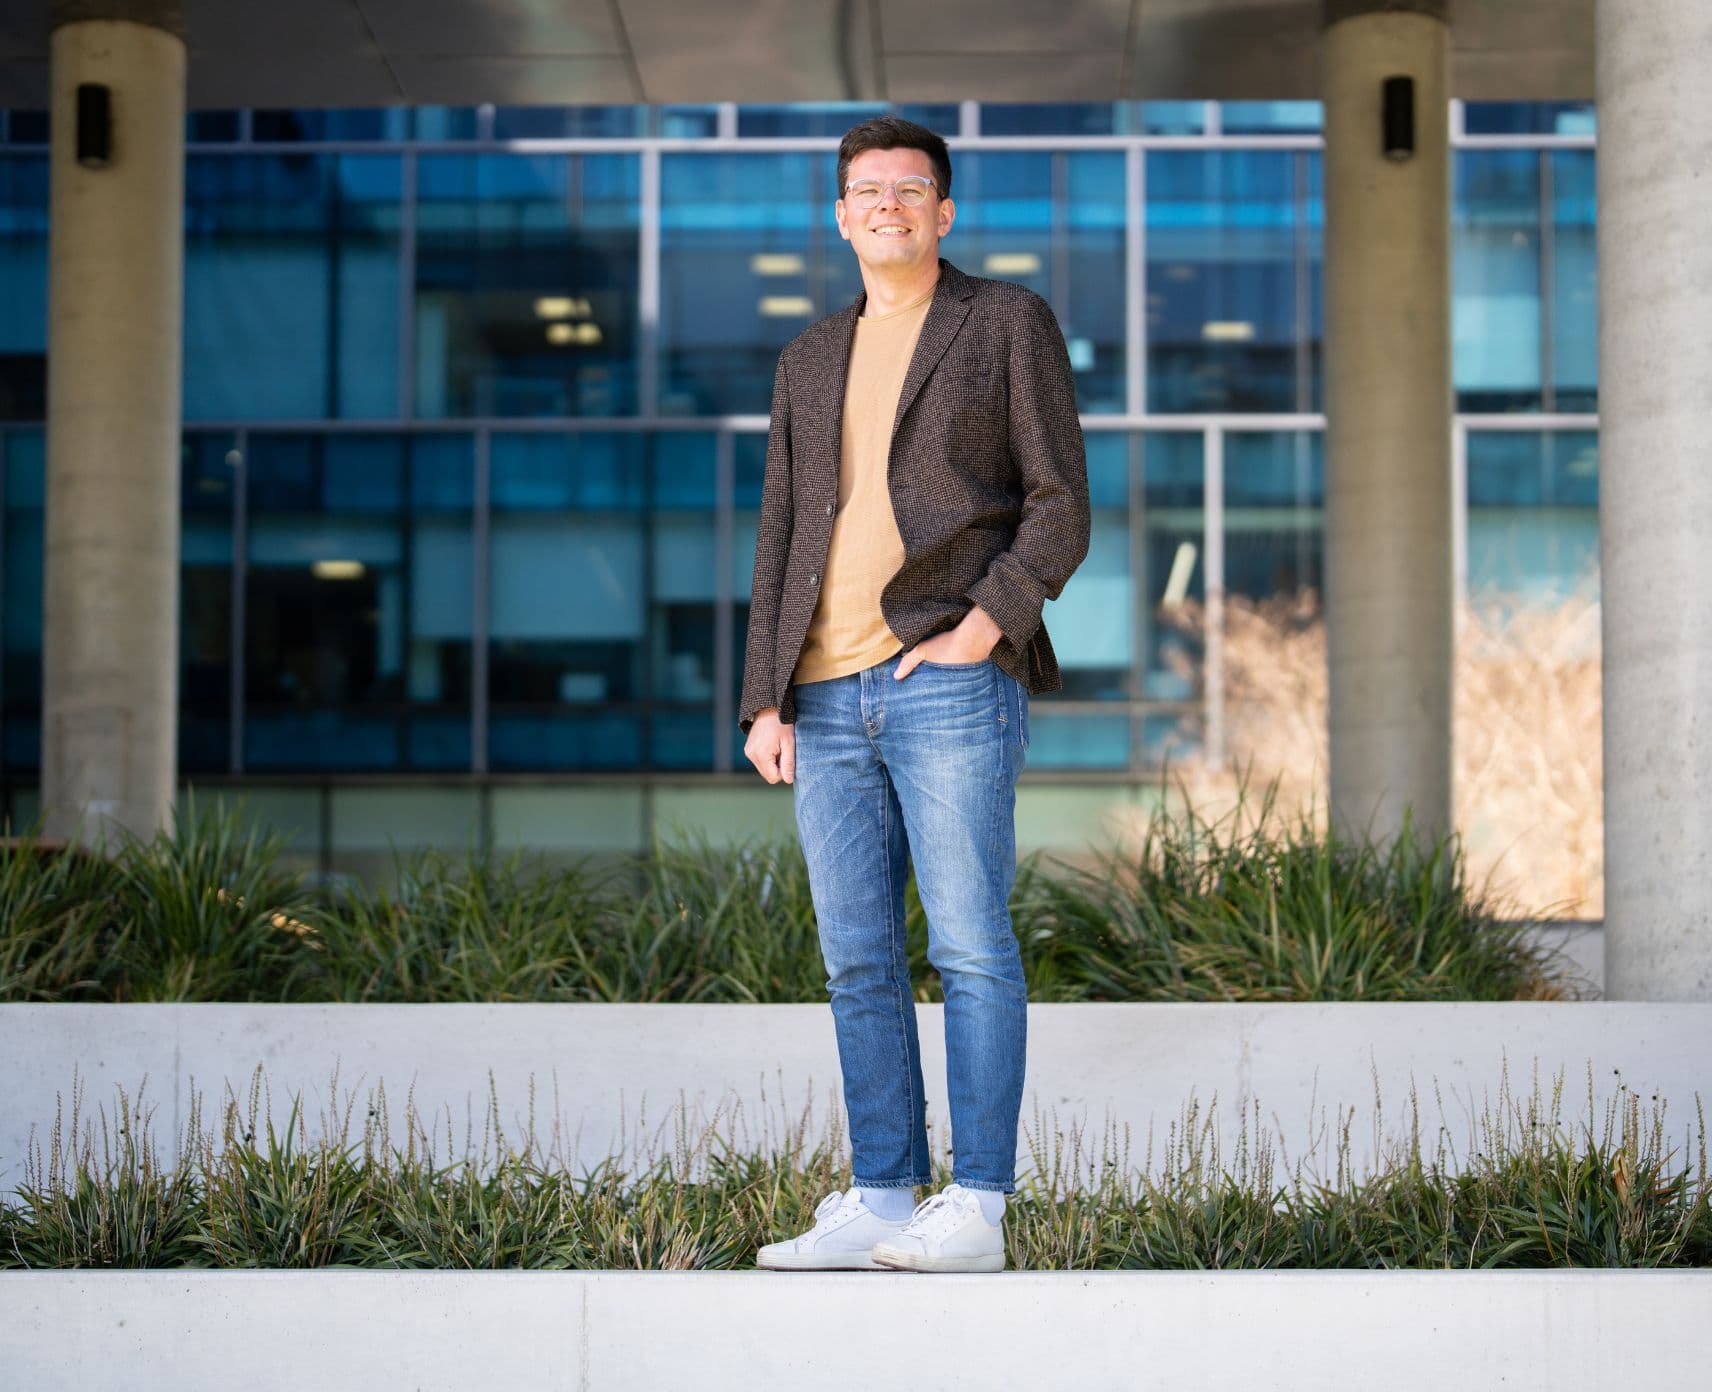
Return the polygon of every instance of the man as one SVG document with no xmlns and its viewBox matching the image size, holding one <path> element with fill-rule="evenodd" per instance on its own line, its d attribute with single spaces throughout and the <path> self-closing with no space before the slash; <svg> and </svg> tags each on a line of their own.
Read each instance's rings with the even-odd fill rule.
<svg viewBox="0 0 1712 1392">
<path fill-rule="evenodd" d="M 1029 696 L 1063 685 L 1041 614 L 1088 552 L 1090 516 L 1083 444 L 1065 342 L 1046 302 L 1021 285 L 966 276 L 937 253 L 955 218 L 946 142 L 922 126 L 887 115 L 852 127 L 840 145 L 835 219 L 858 259 L 864 290 L 850 307 L 811 326 L 784 348 L 776 370 L 739 719 L 747 756 L 769 783 L 790 782 L 831 997 L 852 1146 L 854 1186 L 820 1202 L 810 1231 L 759 1250 L 758 1265 L 775 1269 L 1004 1270 L 1004 1197 L 1012 1191 L 1026 1042 L 1026 990 L 1008 902 L 1015 875 L 1014 786 L 1026 758 Z M 929 958 L 943 982 L 954 1183 L 914 1208 L 914 1186 L 932 1183 L 916 1022 L 905 948 L 904 885 L 911 860 L 929 927 Z"/>
</svg>

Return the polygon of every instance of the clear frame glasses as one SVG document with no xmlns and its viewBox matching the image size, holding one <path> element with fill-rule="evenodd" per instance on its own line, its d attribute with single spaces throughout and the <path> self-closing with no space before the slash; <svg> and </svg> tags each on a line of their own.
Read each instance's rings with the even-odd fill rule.
<svg viewBox="0 0 1712 1392">
<path fill-rule="evenodd" d="M 868 209 L 877 206 L 885 189 L 892 187 L 899 202 L 908 208 L 921 204 L 935 186 L 935 180 L 926 176 L 910 175 L 891 181 L 862 180 L 846 185 L 845 198 L 859 208 Z"/>
</svg>

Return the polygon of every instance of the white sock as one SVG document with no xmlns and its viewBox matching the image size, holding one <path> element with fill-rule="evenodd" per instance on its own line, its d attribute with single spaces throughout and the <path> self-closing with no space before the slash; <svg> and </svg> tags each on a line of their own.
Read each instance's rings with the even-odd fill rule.
<svg viewBox="0 0 1712 1392">
<path fill-rule="evenodd" d="M 1007 1206 L 1007 1197 L 1003 1192 L 984 1190 L 971 1190 L 976 1196 L 984 1217 L 989 1224 L 997 1226 L 1001 1221 Z"/>
<path fill-rule="evenodd" d="M 906 1187 L 860 1188 L 862 1202 L 879 1217 L 891 1221 L 898 1221 L 908 1218 L 914 1210 L 915 1204 L 913 1188 Z"/>
</svg>

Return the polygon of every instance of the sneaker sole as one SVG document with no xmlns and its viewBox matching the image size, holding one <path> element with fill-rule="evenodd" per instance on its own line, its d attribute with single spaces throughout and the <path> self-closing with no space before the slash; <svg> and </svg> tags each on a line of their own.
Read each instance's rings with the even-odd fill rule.
<svg viewBox="0 0 1712 1392">
<path fill-rule="evenodd" d="M 757 1268 L 764 1270 L 789 1271 L 860 1270 L 885 1270 L 867 1254 L 852 1253 L 841 1256 L 830 1254 L 783 1254 L 757 1257 Z"/>
<path fill-rule="evenodd" d="M 1006 1258 L 1005 1253 L 971 1256 L 928 1257 L 924 1255 L 884 1252 L 876 1249 L 873 1260 L 884 1269 L 930 1273 L 972 1272 L 977 1273 L 997 1273 L 1005 1270 Z"/>
</svg>

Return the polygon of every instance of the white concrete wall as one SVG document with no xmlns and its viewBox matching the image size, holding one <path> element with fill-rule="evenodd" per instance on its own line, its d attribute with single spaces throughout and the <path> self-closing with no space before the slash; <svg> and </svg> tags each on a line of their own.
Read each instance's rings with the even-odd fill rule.
<svg viewBox="0 0 1712 1392">
<path fill-rule="evenodd" d="M 615 1150 L 634 1157 L 648 1138 L 667 1151 L 680 1098 L 693 1127 L 712 1121 L 738 1144 L 771 1148 L 806 1114 L 813 1137 L 844 1111 L 831 1014 L 825 1005 L 24 1005 L 0 1007 L 0 1189 L 18 1185 L 32 1125 L 45 1156 L 58 1094 L 69 1117 L 74 1064 L 84 1090 L 84 1120 L 143 1083 L 163 1152 L 187 1120 L 192 1086 L 203 1092 L 208 1125 L 228 1084 L 242 1100 L 258 1063 L 270 1088 L 272 1114 L 282 1125 L 300 1091 L 314 1136 L 333 1101 L 329 1077 L 339 1068 L 338 1101 L 362 1101 L 383 1080 L 394 1142 L 402 1144 L 406 1093 L 437 1127 L 442 1159 L 449 1117 L 460 1157 L 469 1120 L 479 1148 L 491 1074 L 502 1123 L 514 1138 L 527 1125 L 531 1077 L 537 1086 L 537 1137 L 550 1140 L 557 1100 L 565 1160 L 591 1164 Z M 1340 1122 L 1350 1128 L 1350 1162 L 1362 1173 L 1389 1140 L 1407 1140 L 1410 1081 L 1416 1086 L 1424 1154 L 1431 1160 L 1442 1125 L 1456 1160 L 1483 1146 L 1476 1124 L 1497 1102 L 1506 1065 L 1513 1100 L 1525 1104 L 1538 1077 L 1544 1101 L 1563 1074 L 1562 1122 L 1587 1121 L 1591 1067 L 1595 1133 L 1624 1086 L 1641 1098 L 1645 1117 L 1655 1094 L 1666 1104 L 1666 1135 L 1692 1150 L 1696 1095 L 1712 1101 L 1712 1005 L 1547 1001 L 1491 1004 L 1032 1004 L 1017 1177 L 1033 1167 L 1031 1142 L 1044 1137 L 1050 1164 L 1052 1129 L 1080 1128 L 1097 1166 L 1105 1127 L 1131 1128 L 1130 1168 L 1160 1170 L 1168 1131 L 1194 1098 L 1203 1125 L 1214 1108 L 1222 1158 L 1228 1166 L 1244 1122 L 1281 1142 L 1282 1158 L 1311 1176 L 1335 1176 Z M 948 1149 L 942 1006 L 917 1007 L 935 1156 Z M 352 1135 L 360 1141 L 366 1105 L 358 1107 Z"/>
<path fill-rule="evenodd" d="M 811 1388 L 817 1392 L 897 1386 L 935 1389 L 1193 1389 L 1197 1392 L 1322 1392 L 1328 1388 L 1384 1387 L 1389 1392 L 1511 1387 L 1577 1392 L 1633 1387 L 1674 1392 L 1703 1387 L 1712 1361 L 1712 1271 L 1418 1272 L 1116 1272 L 922 1276 L 908 1273 L 328 1272 L 0 1273 L 0 1379 L 20 1389 L 119 1388 L 134 1392 L 243 1387 L 248 1392 L 389 1388 L 607 1391 Z"/>
</svg>

